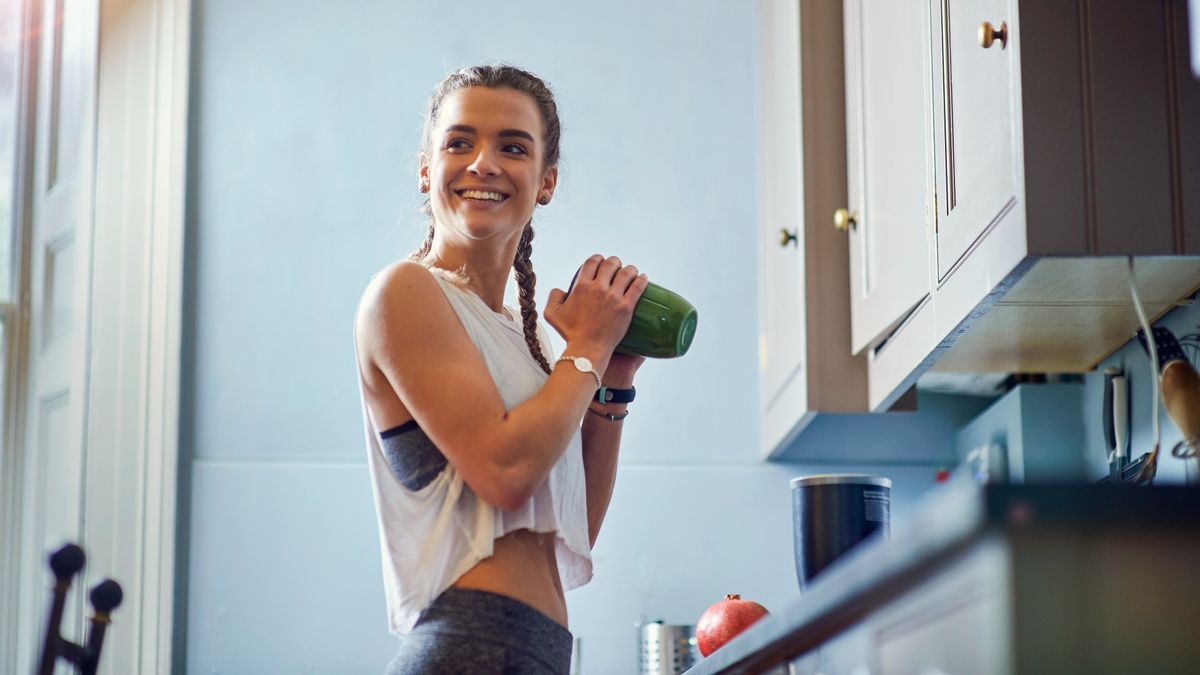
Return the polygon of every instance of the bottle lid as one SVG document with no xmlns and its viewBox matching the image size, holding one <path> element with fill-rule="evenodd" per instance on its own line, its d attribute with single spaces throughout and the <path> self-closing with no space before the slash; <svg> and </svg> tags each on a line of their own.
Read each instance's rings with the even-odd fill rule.
<svg viewBox="0 0 1200 675">
<path fill-rule="evenodd" d="M 863 474 L 822 474 L 795 478 L 790 481 L 791 488 L 819 485 L 871 485 L 890 489 L 892 485 L 891 480 L 887 478 Z"/>
</svg>

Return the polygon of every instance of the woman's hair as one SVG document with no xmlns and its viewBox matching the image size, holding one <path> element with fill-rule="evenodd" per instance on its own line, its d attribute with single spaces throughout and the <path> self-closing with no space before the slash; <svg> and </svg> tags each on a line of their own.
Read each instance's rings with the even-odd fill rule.
<svg viewBox="0 0 1200 675">
<path fill-rule="evenodd" d="M 531 73 L 509 65 L 479 65 L 461 69 L 447 75 L 435 88 L 429 100 L 425 113 L 421 147 L 427 154 L 432 152 L 433 135 L 442 104 L 449 94 L 469 87 L 506 88 L 527 94 L 536 105 L 543 126 L 543 169 L 557 166 L 559 159 L 559 146 L 561 126 L 554 97 L 546 83 Z M 535 299 L 535 276 L 530 259 L 534 234 L 531 219 L 524 227 L 513 261 L 525 339 L 529 351 L 545 372 L 550 373 L 551 367 L 541 348 L 537 333 L 537 311 Z M 434 236 L 435 224 L 428 199 L 421 210 L 430 218 L 426 237 L 420 248 L 411 255 L 410 259 L 423 262 L 430 252 Z"/>
</svg>

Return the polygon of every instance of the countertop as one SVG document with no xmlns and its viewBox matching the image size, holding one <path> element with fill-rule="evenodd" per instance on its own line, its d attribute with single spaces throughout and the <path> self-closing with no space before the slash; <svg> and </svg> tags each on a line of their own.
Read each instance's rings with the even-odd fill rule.
<svg viewBox="0 0 1200 675">
<path fill-rule="evenodd" d="M 1184 528 L 1200 530 L 1200 489 L 1182 486 L 1050 485 L 980 485 L 968 481 L 934 487 L 905 522 L 894 524 L 889 539 L 863 544 L 821 574 L 798 600 L 773 612 L 686 672 L 691 675 L 754 673 L 804 654 L 847 629 L 900 592 L 933 575 L 990 531 L 1014 531 L 1055 527 L 1082 530 L 1093 528 Z"/>
</svg>

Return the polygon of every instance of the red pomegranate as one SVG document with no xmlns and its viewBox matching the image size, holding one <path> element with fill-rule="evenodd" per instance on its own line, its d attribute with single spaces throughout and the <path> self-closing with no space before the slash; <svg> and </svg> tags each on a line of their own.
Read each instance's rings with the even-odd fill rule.
<svg viewBox="0 0 1200 675">
<path fill-rule="evenodd" d="M 760 619 L 769 613 L 762 605 L 755 602 L 741 599 L 740 595 L 730 594 L 723 600 L 712 605 L 702 614 L 697 623 L 696 630 L 697 644 L 702 655 L 707 656 Z"/>
</svg>

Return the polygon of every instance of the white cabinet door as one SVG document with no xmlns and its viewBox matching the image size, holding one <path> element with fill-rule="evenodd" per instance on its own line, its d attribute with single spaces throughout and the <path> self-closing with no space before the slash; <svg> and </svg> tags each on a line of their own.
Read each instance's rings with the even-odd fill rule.
<svg viewBox="0 0 1200 675">
<path fill-rule="evenodd" d="M 938 210 L 936 222 L 938 279 L 946 277 L 977 240 L 1015 205 L 1018 186 L 1015 129 L 1017 121 L 1014 91 L 1017 63 L 1016 17 L 1009 0 L 936 0 L 933 4 L 934 52 L 935 168 Z M 983 46 L 985 25 L 991 29 L 990 47 Z"/>
<path fill-rule="evenodd" d="M 927 68 L 928 21 L 923 2 L 915 0 L 873 2 L 846 0 L 844 7 L 848 196 L 848 208 L 854 220 L 849 232 L 852 318 L 852 348 L 855 353 L 877 342 L 930 292 L 928 205 L 930 193 Z"/>
<path fill-rule="evenodd" d="M 81 543 L 85 517 L 83 502 L 85 473 L 91 270 L 96 59 L 99 2 L 95 0 L 61 0 L 55 3 L 27 3 L 27 7 L 39 7 L 41 30 L 36 32 L 38 54 L 34 108 L 36 116 L 30 198 L 30 308 L 24 434 L 20 464 L 24 472 L 20 497 L 21 531 L 20 592 L 16 609 L 17 641 L 15 670 L 4 668 L 8 654 L 0 654 L 0 671 L 33 672 L 49 606 L 47 554 L 69 541 Z M 77 640 L 84 628 L 84 593 L 96 573 L 86 569 L 75 580 L 61 625 L 64 634 Z M 2 608 L 4 619 L 12 618 L 12 608 Z M 71 670 L 61 664 L 54 672 L 65 673 Z"/>
<path fill-rule="evenodd" d="M 806 352 L 803 211 L 804 196 L 801 168 L 801 144 L 799 8 L 798 0 L 760 0 L 757 7 L 760 24 L 760 73 L 759 180 L 760 299 L 760 403 L 762 419 L 761 442 L 764 448 L 774 448 L 806 411 L 807 379 L 803 371 Z"/>
</svg>

